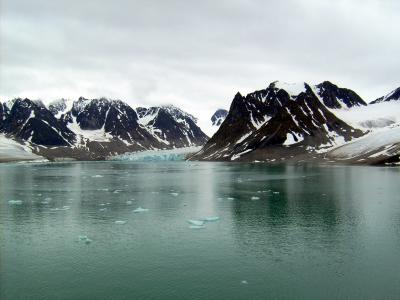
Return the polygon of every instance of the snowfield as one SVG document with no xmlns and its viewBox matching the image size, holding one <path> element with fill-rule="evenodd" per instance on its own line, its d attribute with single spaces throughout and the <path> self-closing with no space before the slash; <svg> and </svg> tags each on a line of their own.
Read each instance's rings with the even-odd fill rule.
<svg viewBox="0 0 400 300">
<path fill-rule="evenodd" d="M 33 153 L 30 148 L 19 143 L 11 139 L 6 137 L 2 134 L 0 134 L 0 162 L 14 161 L 25 160 L 41 160 L 44 158 Z"/>
<path fill-rule="evenodd" d="M 344 121 L 353 127 L 358 128 L 363 130 L 367 130 L 381 128 L 397 123 L 400 123 L 400 101 L 392 101 L 390 102 L 384 102 L 375 104 L 371 104 L 367 106 L 351 107 L 353 108 L 331 109 L 331 110 L 336 116 Z"/>
<path fill-rule="evenodd" d="M 374 131 L 364 136 L 346 144 L 335 149 L 330 152 L 330 156 L 341 159 L 349 159 L 371 153 L 370 157 L 375 157 L 379 155 L 389 155 L 390 151 L 394 146 L 395 144 L 400 143 L 400 123 L 393 126 L 391 126 Z M 375 153 L 378 150 L 384 148 L 381 152 Z"/>
</svg>

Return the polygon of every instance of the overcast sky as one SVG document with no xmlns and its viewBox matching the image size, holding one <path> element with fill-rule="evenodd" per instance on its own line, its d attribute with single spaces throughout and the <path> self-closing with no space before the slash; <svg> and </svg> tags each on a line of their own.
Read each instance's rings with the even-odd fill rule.
<svg viewBox="0 0 400 300">
<path fill-rule="evenodd" d="M 269 82 L 276 81 L 317 83 L 328 80 L 358 92 L 366 101 L 370 101 L 400 86 L 400 0 L 314 0 L 214 1 L 86 0 L 0 0 L 0 96 L 2 101 L 17 97 L 48 100 L 59 98 L 77 98 L 81 96 L 92 98 L 103 96 L 124 100 L 134 106 L 172 103 L 205 120 L 218 108 L 228 108 L 235 93 L 239 91 L 243 94 L 266 87 Z"/>
</svg>

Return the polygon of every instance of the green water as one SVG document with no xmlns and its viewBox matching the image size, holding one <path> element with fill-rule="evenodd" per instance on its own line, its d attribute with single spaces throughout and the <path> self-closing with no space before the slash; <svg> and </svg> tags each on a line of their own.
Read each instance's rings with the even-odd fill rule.
<svg viewBox="0 0 400 300">
<path fill-rule="evenodd" d="M 157 163 L 101 162 L 85 163 L 74 162 L 39 164 L 0 164 L 0 300 L 27 299 L 400 299 L 400 168 L 356 167 L 329 167 L 306 165 L 265 166 L 260 164 L 191 163 L 183 162 Z M 187 219 L 220 216 L 217 222 L 207 222 L 204 229 L 190 229 Z M 87 245 L 78 235 L 86 235 L 93 241 Z M 142 213 L 131 212 L 139 206 L 150 210 Z M 115 224 L 116 220 L 127 221 L 123 226 Z"/>
</svg>

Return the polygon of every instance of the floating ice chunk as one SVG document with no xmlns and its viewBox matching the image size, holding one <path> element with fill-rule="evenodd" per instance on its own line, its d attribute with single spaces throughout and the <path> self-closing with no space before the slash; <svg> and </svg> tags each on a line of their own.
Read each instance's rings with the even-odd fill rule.
<svg viewBox="0 0 400 300">
<path fill-rule="evenodd" d="M 189 228 L 192 229 L 204 229 L 207 228 L 203 225 L 190 225 Z"/>
<path fill-rule="evenodd" d="M 207 217 L 202 220 L 208 222 L 218 221 L 220 218 L 217 216 L 210 216 L 212 217 Z"/>
<path fill-rule="evenodd" d="M 227 200 L 234 200 L 236 198 L 232 197 L 227 197 Z"/>
<path fill-rule="evenodd" d="M 100 208 L 99 211 L 107 211 L 107 208 Z"/>
<path fill-rule="evenodd" d="M 204 220 L 188 220 L 188 224 L 189 223 L 196 226 L 203 226 L 205 222 Z"/>
<path fill-rule="evenodd" d="M 247 286 L 248 282 L 246 280 L 242 280 L 241 282 L 242 284 L 246 284 Z"/>
<path fill-rule="evenodd" d="M 101 203 L 100 206 L 105 206 L 106 204 L 105 203 Z"/>
<path fill-rule="evenodd" d="M 261 197 L 253 196 L 252 195 L 251 200 L 259 200 L 260 198 Z"/>
<path fill-rule="evenodd" d="M 179 195 L 179 193 L 175 192 L 171 192 L 170 194 L 175 197 Z"/>
<path fill-rule="evenodd" d="M 113 193 L 119 193 L 123 191 L 124 190 L 121 190 L 117 189 L 116 191 L 115 189 Z"/>
<path fill-rule="evenodd" d="M 93 175 L 92 178 L 101 178 L 105 176 L 102 175 L 96 174 L 98 175 Z"/>
<path fill-rule="evenodd" d="M 276 191 L 274 192 L 273 193 L 273 194 L 277 194 L 281 193 Z"/>
<path fill-rule="evenodd" d="M 83 241 L 87 244 L 89 244 L 93 241 L 86 236 L 87 235 L 79 235 L 78 238 L 80 241 Z"/>
<path fill-rule="evenodd" d="M 11 205 L 21 205 L 23 203 L 22 200 L 10 200 L 7 202 Z"/>
<path fill-rule="evenodd" d="M 65 211 L 70 209 L 70 206 L 64 206 L 60 208 L 53 208 L 49 210 L 56 211 Z"/>
<path fill-rule="evenodd" d="M 109 189 L 107 188 L 103 188 L 99 189 L 96 190 L 100 191 L 109 191 Z"/>
<path fill-rule="evenodd" d="M 127 200 L 126 203 L 127 205 L 131 205 L 133 202 L 131 200 Z"/>
<path fill-rule="evenodd" d="M 118 220 L 114 222 L 115 224 L 119 225 L 123 225 L 127 223 L 127 221 Z"/>
<path fill-rule="evenodd" d="M 149 211 L 149 209 L 141 208 L 143 207 L 138 207 L 137 209 L 133 210 L 134 213 L 138 213 L 145 212 Z"/>
</svg>

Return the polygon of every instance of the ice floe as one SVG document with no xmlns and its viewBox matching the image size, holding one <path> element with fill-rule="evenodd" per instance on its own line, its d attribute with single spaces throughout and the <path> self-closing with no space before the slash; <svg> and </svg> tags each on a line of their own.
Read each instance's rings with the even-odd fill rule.
<svg viewBox="0 0 400 300">
<path fill-rule="evenodd" d="M 211 222 L 218 221 L 220 218 L 217 216 L 212 216 L 208 217 L 201 219 L 206 222 Z"/>
<path fill-rule="evenodd" d="M 115 224 L 119 225 L 123 225 L 127 223 L 127 221 L 118 220 L 114 222 Z"/>
<path fill-rule="evenodd" d="M 179 195 L 180 194 L 176 192 L 172 192 L 169 194 L 175 197 Z"/>
<path fill-rule="evenodd" d="M 131 205 L 133 202 L 131 200 L 127 200 L 126 203 L 127 205 Z"/>
<path fill-rule="evenodd" d="M 188 223 L 196 226 L 203 226 L 205 222 L 204 220 L 188 220 Z"/>
<path fill-rule="evenodd" d="M 20 205 L 24 202 L 21 200 L 10 200 L 7 202 L 11 205 Z"/>
<path fill-rule="evenodd" d="M 261 198 L 257 196 L 253 196 L 252 195 L 251 200 L 258 200 Z"/>
<path fill-rule="evenodd" d="M 141 208 L 143 207 L 139 207 L 134 210 L 133 211 L 134 213 L 138 213 L 145 212 L 149 211 L 149 209 Z"/>
<path fill-rule="evenodd" d="M 49 210 L 56 211 L 65 211 L 70 209 L 70 206 L 64 206 L 60 208 L 52 208 Z"/>
<path fill-rule="evenodd" d="M 98 175 L 93 175 L 92 178 L 101 178 L 105 176 L 102 175 L 96 174 Z"/>
<path fill-rule="evenodd" d="M 90 239 L 85 235 L 79 235 L 78 238 L 79 240 L 85 242 L 87 244 L 89 244 L 93 241 Z"/>
<path fill-rule="evenodd" d="M 204 229 L 207 228 L 203 225 L 190 225 L 189 228 L 192 229 Z"/>
</svg>

